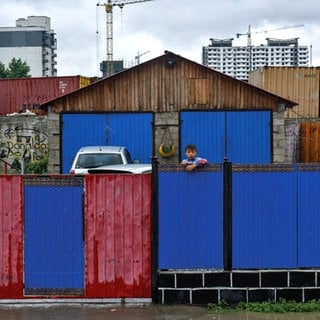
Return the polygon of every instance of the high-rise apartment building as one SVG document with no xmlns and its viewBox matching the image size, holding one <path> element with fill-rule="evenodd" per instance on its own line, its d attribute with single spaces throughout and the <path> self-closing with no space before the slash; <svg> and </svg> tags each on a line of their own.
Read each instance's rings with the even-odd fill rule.
<svg viewBox="0 0 320 320">
<path fill-rule="evenodd" d="M 50 18 L 43 16 L 28 16 L 28 19 L 21 18 L 16 20 L 16 27 L 0 27 L 0 62 L 7 66 L 13 58 L 20 59 L 24 62 L 26 62 L 30 68 L 30 73 L 32 77 L 57 76 L 56 61 L 56 56 L 57 44 L 56 35 L 50 26 Z"/>
<path fill-rule="evenodd" d="M 241 80 L 248 81 L 248 76 L 250 71 L 266 66 L 303 66 L 305 67 L 309 65 L 309 50 L 308 46 L 298 46 L 298 38 L 284 40 L 267 38 L 267 45 L 253 46 L 233 46 L 232 44 L 233 38 L 229 39 L 210 39 L 212 43 L 202 48 L 202 64 L 216 70 L 234 77 Z"/>
</svg>

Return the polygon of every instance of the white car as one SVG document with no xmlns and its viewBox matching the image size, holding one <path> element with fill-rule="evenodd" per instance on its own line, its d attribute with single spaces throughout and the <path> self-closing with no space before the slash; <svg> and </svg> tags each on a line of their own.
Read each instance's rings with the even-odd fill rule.
<svg viewBox="0 0 320 320">
<path fill-rule="evenodd" d="M 98 168 L 88 169 L 88 173 L 91 174 L 107 174 L 112 173 L 110 174 L 117 173 L 121 173 L 138 174 L 142 174 L 151 173 L 152 171 L 152 165 L 150 164 L 126 164 L 122 165 L 111 165 L 99 167 Z"/>
<path fill-rule="evenodd" d="M 69 173 L 79 175 L 87 174 L 89 169 L 98 168 L 98 167 L 114 165 L 124 165 L 136 163 L 140 162 L 137 160 L 132 160 L 129 150 L 125 147 L 119 146 L 88 146 L 80 148 L 75 157 Z"/>
</svg>

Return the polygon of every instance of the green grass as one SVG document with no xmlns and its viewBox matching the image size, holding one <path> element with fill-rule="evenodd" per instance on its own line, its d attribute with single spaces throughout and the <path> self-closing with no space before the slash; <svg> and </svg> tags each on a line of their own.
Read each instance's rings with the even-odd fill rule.
<svg viewBox="0 0 320 320">
<path fill-rule="evenodd" d="M 213 304 L 211 303 L 207 304 L 207 308 L 211 311 L 216 312 L 226 312 L 232 310 L 245 311 L 267 313 L 283 313 L 296 312 L 294 313 L 303 312 L 320 312 L 320 300 L 311 300 L 307 302 L 286 301 L 285 299 L 281 299 L 277 302 L 272 301 L 258 302 L 251 302 L 247 303 L 243 302 L 238 303 L 236 306 L 232 307 L 226 302 L 224 300 L 217 304 Z"/>
</svg>

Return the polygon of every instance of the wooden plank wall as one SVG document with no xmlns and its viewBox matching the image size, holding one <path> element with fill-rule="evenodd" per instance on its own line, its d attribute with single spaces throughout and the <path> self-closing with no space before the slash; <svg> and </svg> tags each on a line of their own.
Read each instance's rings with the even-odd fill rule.
<svg viewBox="0 0 320 320">
<path fill-rule="evenodd" d="M 320 123 L 314 122 L 309 122 L 307 123 L 301 123 L 300 128 L 300 162 L 320 162 Z"/>
<path fill-rule="evenodd" d="M 183 109 L 195 110 L 206 109 L 268 109 L 277 110 L 280 103 L 287 103 L 278 97 L 236 79 L 184 59 L 174 55 L 170 58 L 175 59 L 174 64 L 169 66 L 167 62 L 168 57 L 164 56 L 119 73 L 95 83 L 74 93 L 51 102 L 54 112 L 93 112 L 120 111 L 177 112 Z"/>
</svg>

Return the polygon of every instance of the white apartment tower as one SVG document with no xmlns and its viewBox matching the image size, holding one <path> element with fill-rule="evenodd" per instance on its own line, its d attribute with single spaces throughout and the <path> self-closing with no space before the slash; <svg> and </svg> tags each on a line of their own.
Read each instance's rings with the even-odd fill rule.
<svg viewBox="0 0 320 320">
<path fill-rule="evenodd" d="M 250 71 L 266 66 L 303 66 L 305 67 L 309 65 L 309 50 L 308 46 L 298 46 L 298 38 L 284 40 L 267 38 L 267 45 L 253 46 L 233 46 L 232 44 L 233 38 L 229 39 L 211 39 L 211 44 L 202 48 L 202 64 L 216 70 L 234 77 L 241 80 L 248 81 L 248 76 Z"/>
<path fill-rule="evenodd" d="M 28 16 L 28 19 L 21 18 L 16 20 L 16 27 L 0 27 L 0 62 L 7 66 L 13 58 L 20 59 L 24 62 L 26 62 L 30 68 L 30 73 L 32 77 L 38 77 L 57 76 L 56 61 L 56 56 L 57 44 L 56 35 L 50 26 L 50 18 L 45 16 Z"/>
</svg>

